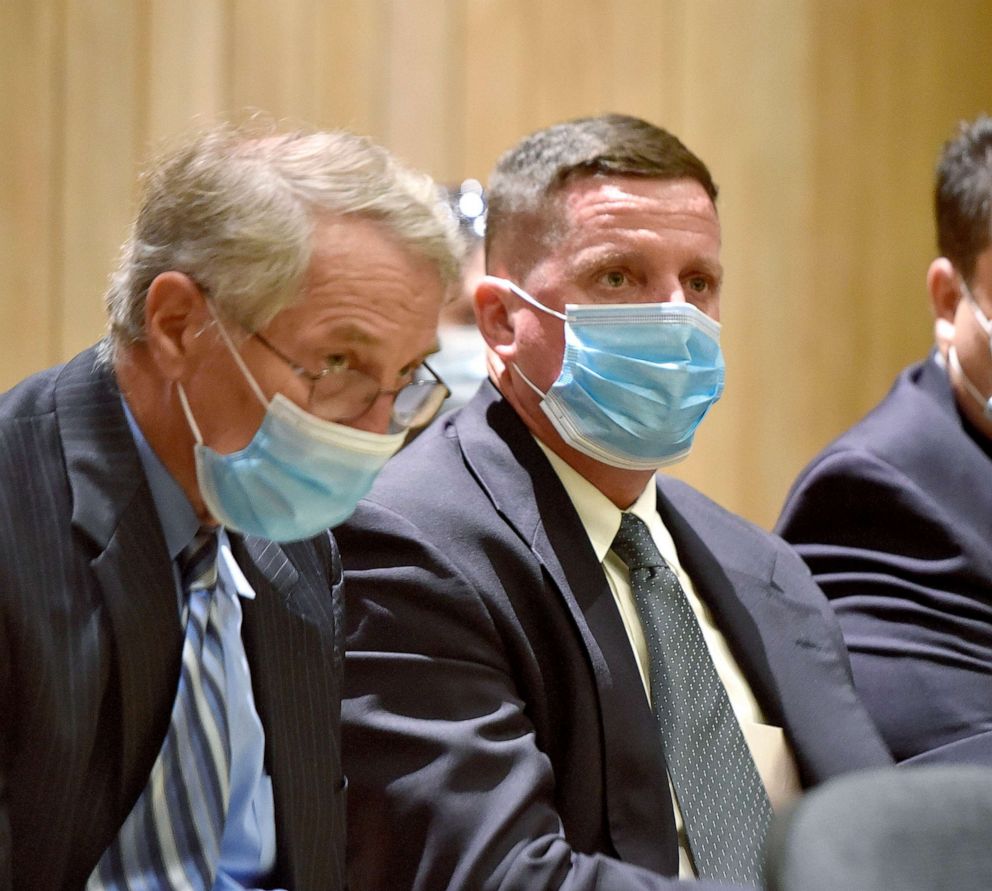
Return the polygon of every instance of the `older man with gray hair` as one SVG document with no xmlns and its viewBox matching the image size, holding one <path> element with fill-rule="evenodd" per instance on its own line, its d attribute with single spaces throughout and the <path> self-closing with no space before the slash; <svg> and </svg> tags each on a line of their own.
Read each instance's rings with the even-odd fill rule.
<svg viewBox="0 0 992 891">
<path fill-rule="evenodd" d="M 0 888 L 249 888 L 334 889 L 343 887 L 344 789 L 339 753 L 341 643 L 340 562 L 328 529 L 347 517 L 409 429 L 435 414 L 447 391 L 427 365 L 444 292 L 458 275 L 457 234 L 428 177 L 404 169 L 383 149 L 350 134 L 220 127 L 186 142 L 157 161 L 146 175 L 143 201 L 108 294 L 110 333 L 102 343 L 0 395 L 0 508 L 7 519 L 0 541 Z"/>
</svg>

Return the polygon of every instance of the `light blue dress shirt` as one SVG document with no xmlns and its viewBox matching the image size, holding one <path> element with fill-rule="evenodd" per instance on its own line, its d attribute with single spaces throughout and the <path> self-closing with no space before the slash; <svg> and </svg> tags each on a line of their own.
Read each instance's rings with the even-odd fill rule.
<svg viewBox="0 0 992 891">
<path fill-rule="evenodd" d="M 229 810 L 220 850 L 220 867 L 213 891 L 238 891 L 260 887 L 275 866 L 275 828 L 272 783 L 263 766 L 265 739 L 263 728 L 255 708 L 249 667 L 241 635 L 241 598 L 254 599 L 255 594 L 232 556 L 226 531 L 222 527 L 218 533 L 218 580 L 215 594 L 224 617 L 222 632 L 227 690 L 228 722 L 231 733 L 231 773 Z M 178 606 L 182 614 L 185 597 L 181 587 L 177 557 L 192 540 L 199 527 L 196 515 L 185 493 L 148 444 L 122 397 L 125 412 L 150 488 L 172 563 Z"/>
</svg>

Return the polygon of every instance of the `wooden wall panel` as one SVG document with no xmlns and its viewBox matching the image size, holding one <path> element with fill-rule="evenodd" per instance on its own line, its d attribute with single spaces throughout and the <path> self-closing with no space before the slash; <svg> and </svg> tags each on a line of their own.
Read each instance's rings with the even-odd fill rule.
<svg viewBox="0 0 992 891">
<path fill-rule="evenodd" d="M 499 155 L 525 134 L 546 125 L 573 117 L 613 110 L 642 115 L 678 131 L 681 96 L 677 86 L 685 0 L 607 0 L 573 3 L 560 1 L 536 4 L 523 0 L 477 0 L 466 5 L 465 26 L 465 161 L 457 175 L 484 178 Z"/>
<path fill-rule="evenodd" d="M 317 84 L 317 112 L 314 123 L 328 127 L 349 129 L 382 141 L 386 131 L 387 77 L 389 62 L 385 38 L 389 21 L 390 3 L 385 0 L 326 0 L 318 4 L 307 48 L 313 55 L 315 76 Z"/>
<path fill-rule="evenodd" d="M 936 253 L 932 216 L 933 168 L 942 143 L 951 133 L 955 121 L 992 108 L 992 82 L 974 56 L 988 58 L 992 26 L 987 4 L 966 1 L 940 4 L 908 0 L 882 0 L 869 4 L 842 0 L 834 4 L 812 4 L 814 109 L 811 171 L 805 188 L 812 198 L 811 278 L 803 306 L 806 316 L 799 330 L 806 345 L 807 369 L 792 422 L 797 435 L 782 461 L 785 477 L 792 477 L 812 455 L 881 399 L 902 367 L 927 353 L 933 337 L 925 287 L 925 271 Z"/>
<path fill-rule="evenodd" d="M 683 37 L 685 31 L 686 5 L 693 0 L 611 0 L 603 5 L 609 10 L 608 23 L 611 43 L 605 81 L 605 109 L 637 115 L 679 133 L 684 119 L 683 93 L 679 86 L 679 75 L 685 63 L 686 46 Z"/>
<path fill-rule="evenodd" d="M 288 119 L 313 121 L 320 107 L 315 59 L 314 22 L 320 5 L 319 0 L 282 0 L 278 4 L 266 0 L 238 0 L 231 4 L 230 33 L 231 42 L 228 58 L 232 109 L 256 108 Z"/>
<path fill-rule="evenodd" d="M 599 0 L 548 0 L 548 2 L 531 4 L 529 36 L 532 44 L 529 65 L 533 77 L 529 92 L 534 123 L 531 128 L 565 119 L 609 110 L 613 51 L 610 5 Z"/>
<path fill-rule="evenodd" d="M 534 90 L 538 89 L 535 57 L 541 50 L 534 37 L 533 3 L 528 0 L 476 0 L 466 4 L 464 43 L 466 101 L 463 109 L 465 158 L 457 176 L 472 176 L 484 181 L 498 156 L 523 135 L 539 126 L 532 106 Z"/>
<path fill-rule="evenodd" d="M 931 334 L 923 277 L 934 252 L 930 196 L 933 161 L 956 121 L 992 108 L 992 21 L 987 0 L 495 0 L 152 0 L 0 0 L 0 387 L 78 350 L 103 332 L 102 294 L 134 207 L 136 172 L 152 145 L 189 127 L 193 119 L 255 106 L 272 115 L 367 133 L 443 181 L 486 176 L 497 156 L 527 132 L 568 117 L 615 109 L 645 116 L 676 132 L 710 164 L 722 189 L 720 210 L 724 228 L 727 395 L 701 430 L 696 453 L 675 471 L 721 502 L 766 525 L 773 521 L 791 478 L 814 452 L 879 399 L 901 366 L 927 350 Z"/>
<path fill-rule="evenodd" d="M 59 357 L 55 328 L 60 310 L 60 265 L 56 261 L 61 223 L 57 205 L 61 184 L 58 168 L 60 155 L 58 122 L 61 109 L 59 71 L 62 34 L 59 18 L 61 3 L 56 0 L 38 0 L 32 3 L 0 4 L 0 389 Z"/>
<path fill-rule="evenodd" d="M 145 44 L 148 48 L 140 62 L 142 69 L 141 81 L 146 87 L 146 112 L 141 131 L 145 143 L 152 147 L 190 129 L 193 119 L 204 122 L 212 120 L 231 106 L 228 58 L 231 52 L 229 6 L 227 0 L 150 0 L 146 8 Z"/>
<path fill-rule="evenodd" d="M 61 138 L 63 149 L 61 176 L 62 218 L 61 226 L 62 302 L 58 351 L 69 357 L 101 336 L 104 328 L 102 302 L 108 276 L 132 215 L 135 177 L 142 149 L 140 134 L 144 105 L 139 62 L 144 46 L 143 22 L 138 5 L 110 0 L 65 0 L 64 117 Z"/>
<path fill-rule="evenodd" d="M 799 307 L 808 284 L 809 210 L 808 191 L 810 136 L 808 123 L 810 78 L 804 61 L 808 55 L 807 4 L 798 2 L 785 5 L 767 0 L 691 3 L 686 12 L 681 79 L 685 122 L 680 135 L 708 164 L 721 190 L 718 204 L 723 230 L 725 279 L 722 300 L 723 344 L 727 368 L 726 394 L 700 429 L 694 454 L 673 472 L 730 506 L 768 523 L 768 493 L 780 491 L 788 481 L 782 477 L 781 454 L 794 434 L 790 421 L 801 398 L 799 386 L 783 386 L 784 381 L 794 381 L 805 357 L 794 335 L 804 325 Z"/>
<path fill-rule="evenodd" d="M 426 171 L 440 180 L 450 180 L 463 151 L 461 121 L 465 102 L 463 57 L 459 49 L 464 4 L 456 0 L 421 0 L 417 3 L 393 4 L 387 30 L 382 39 L 380 63 L 386 70 L 386 120 L 382 141 L 408 163 Z"/>
</svg>

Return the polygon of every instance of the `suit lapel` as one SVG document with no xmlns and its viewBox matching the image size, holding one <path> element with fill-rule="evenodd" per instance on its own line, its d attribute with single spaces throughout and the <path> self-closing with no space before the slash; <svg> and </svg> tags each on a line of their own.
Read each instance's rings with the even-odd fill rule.
<svg viewBox="0 0 992 891">
<path fill-rule="evenodd" d="M 182 635 L 170 562 L 150 492 L 120 402 L 120 395 L 111 369 L 95 365 L 95 350 L 85 351 L 67 365 L 55 387 L 56 410 L 73 501 L 72 527 L 91 540 L 95 554 L 90 564 L 100 585 L 105 616 L 98 621 L 105 628 L 109 621 L 120 694 L 119 730 L 122 756 L 118 805 L 125 813 L 143 787 L 167 729 L 178 679 Z"/>
<path fill-rule="evenodd" d="M 678 856 L 667 773 L 654 719 L 645 696 L 634 657 L 606 577 L 571 501 L 543 453 L 510 406 L 488 384 L 489 400 L 477 399 L 463 410 L 455 422 L 466 460 L 496 508 L 536 556 L 554 582 L 561 605 L 570 613 L 596 681 L 603 735 L 609 828 L 613 844 L 622 859 L 669 875 L 676 872 Z"/>
<path fill-rule="evenodd" d="M 670 481 L 661 477 L 658 489 L 658 510 L 676 545 L 679 557 L 697 592 L 714 614 L 716 624 L 725 638 L 742 672 L 769 721 L 782 726 L 783 711 L 778 689 L 766 656 L 765 646 L 753 610 L 753 605 L 766 596 L 773 583 L 774 558 L 752 532 L 748 542 L 747 527 L 741 522 L 735 536 L 717 534 L 704 541 L 697 529 L 707 529 L 707 524 L 691 523 L 672 501 Z M 737 569 L 726 567 L 717 554 L 740 554 L 745 564 Z"/>
<path fill-rule="evenodd" d="M 266 768 L 273 779 L 280 881 L 288 887 L 303 889 L 339 886 L 343 881 L 343 852 L 336 847 L 335 840 L 343 840 L 343 793 L 341 789 L 339 715 L 341 664 L 340 566 L 333 563 L 329 536 L 322 549 L 309 542 L 281 546 L 258 538 L 232 536 L 232 551 L 257 596 L 244 604 L 244 641 L 251 669 L 255 705 L 266 733 Z"/>
<path fill-rule="evenodd" d="M 183 637 L 171 564 L 155 507 L 123 409 L 112 369 L 95 364 L 95 350 L 88 350 L 67 364 L 56 385 L 56 409 L 73 503 L 72 527 L 92 544 L 91 567 L 99 583 L 104 613 L 97 618 L 101 635 L 108 633 L 121 699 L 117 714 L 112 690 L 105 698 L 122 751 L 116 813 L 107 824 L 112 835 L 143 789 L 167 731 L 178 682 Z M 254 699 L 266 733 L 266 760 L 271 769 L 276 805 L 278 860 L 288 886 L 302 890 L 343 886 L 343 854 L 333 840 L 343 840 L 343 794 L 340 787 L 339 719 L 341 651 L 340 597 L 316 579 L 340 581 L 340 566 L 328 543 L 322 550 L 307 542 L 283 547 L 261 540 L 231 536 L 234 554 L 258 596 L 244 607 L 244 639 L 251 665 Z M 101 739 L 99 744 L 117 749 L 116 741 Z M 322 803 L 335 798 L 336 807 Z"/>
<path fill-rule="evenodd" d="M 828 605 L 816 601 L 812 581 L 797 557 L 789 566 L 762 533 L 677 481 L 664 479 L 660 481 L 659 509 L 673 536 L 683 564 L 693 578 L 697 591 L 714 613 L 717 622 L 768 721 L 785 729 L 806 787 L 860 763 L 882 763 L 884 755 L 852 687 L 838 630 L 832 639 Z"/>
</svg>

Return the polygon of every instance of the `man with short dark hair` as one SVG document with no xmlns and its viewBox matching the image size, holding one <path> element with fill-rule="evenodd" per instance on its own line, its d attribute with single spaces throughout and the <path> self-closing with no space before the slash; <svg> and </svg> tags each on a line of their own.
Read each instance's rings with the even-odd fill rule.
<svg viewBox="0 0 992 891">
<path fill-rule="evenodd" d="M 973 762 L 992 766 L 992 368 L 992 119 L 979 117 L 945 145 L 937 168 L 935 204 L 938 245 L 941 255 L 930 264 L 926 282 L 934 318 L 935 348 L 927 359 L 904 370 L 883 402 L 821 453 L 802 472 L 790 492 L 778 524 L 779 533 L 795 544 L 835 608 L 849 649 L 857 687 L 897 760 Z"/>
<path fill-rule="evenodd" d="M 349 779 L 349 878 L 354 889 L 662 889 L 679 877 L 700 877 L 697 887 L 754 886 L 760 882 L 761 847 L 771 811 L 814 782 L 854 768 L 887 762 L 887 753 L 854 693 L 838 628 L 804 566 L 787 546 L 656 470 L 688 453 L 696 427 L 723 389 L 723 361 L 719 346 L 720 238 L 713 181 L 702 162 L 669 133 L 634 117 L 608 115 L 565 123 L 533 134 L 503 156 L 490 180 L 486 277 L 475 290 L 476 314 L 488 346 L 490 378 L 466 407 L 431 427 L 390 465 L 349 523 L 338 530 L 346 565 L 348 633 L 344 743 Z"/>
<path fill-rule="evenodd" d="M 403 443 L 405 428 L 430 418 L 446 392 L 423 362 L 434 346 L 442 295 L 458 274 L 456 232 L 428 177 L 402 168 L 384 149 L 348 133 L 290 132 L 220 126 L 185 141 L 150 165 L 138 214 L 108 294 L 110 333 L 100 346 L 25 380 L 0 400 L 0 679 L 0 888 L 219 891 L 256 888 L 325 891 L 344 888 L 345 784 L 340 761 L 340 692 L 343 655 L 339 556 L 327 529 L 348 515 L 387 458 Z"/>
</svg>

